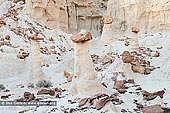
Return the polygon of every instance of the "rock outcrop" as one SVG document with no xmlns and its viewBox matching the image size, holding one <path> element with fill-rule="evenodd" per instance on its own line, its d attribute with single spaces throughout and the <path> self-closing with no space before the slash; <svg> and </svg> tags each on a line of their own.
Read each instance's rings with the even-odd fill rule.
<svg viewBox="0 0 170 113">
<path fill-rule="evenodd" d="M 34 35 L 29 37 L 31 40 L 31 46 L 30 44 L 31 48 L 30 46 L 31 49 L 30 53 L 31 57 L 30 61 L 31 67 L 31 75 L 30 79 L 31 77 L 31 82 L 35 83 L 38 87 L 47 87 L 48 85 L 48 81 L 46 85 L 46 77 L 43 71 L 42 72 L 41 63 L 40 48 L 40 46 L 39 41 L 44 39 L 37 36 L 38 35 Z"/>
<path fill-rule="evenodd" d="M 113 37 L 113 28 L 112 24 L 113 22 L 113 18 L 112 17 L 108 15 L 104 15 L 102 19 L 104 23 L 104 25 L 101 37 L 101 44 L 106 44 L 111 43 L 111 40 L 112 42 L 114 38 Z"/>
<path fill-rule="evenodd" d="M 83 32 L 85 33 L 80 33 L 76 35 L 72 35 L 71 39 L 74 43 L 74 75 L 70 92 L 73 95 L 79 94 L 86 95 L 93 95 L 99 93 L 101 93 L 103 89 L 103 87 L 99 80 L 97 78 L 97 74 L 94 69 L 91 57 L 90 56 L 88 41 L 92 39 L 92 36 L 90 32 Z"/>
<path fill-rule="evenodd" d="M 134 27 L 132 27 L 132 35 L 131 46 L 131 50 L 134 51 L 138 51 L 139 49 L 138 37 L 138 33 L 140 30 L 138 28 Z"/>
<path fill-rule="evenodd" d="M 169 24 L 170 16 L 169 18 L 170 12 L 170 1 L 168 0 L 160 0 L 162 1 L 156 0 L 137 0 L 139 1 L 133 0 L 78 0 L 37 0 L 26 0 L 26 3 L 25 12 L 31 15 L 31 17 L 35 19 L 36 21 L 48 26 L 49 27 L 59 28 L 63 30 L 69 32 L 67 31 L 74 32 L 79 31 L 82 29 L 89 31 L 91 31 L 93 34 L 98 35 L 102 33 L 103 23 L 101 19 L 102 19 L 103 14 L 111 15 L 114 21 L 113 24 L 113 30 L 119 33 L 124 33 L 128 32 L 129 33 L 132 27 L 135 26 L 141 29 L 141 33 L 156 32 L 170 30 L 170 22 Z"/>
<path fill-rule="evenodd" d="M 82 29 L 93 32 L 93 33 L 97 35 L 101 34 L 102 30 L 102 26 L 103 24 L 101 20 L 103 13 L 106 9 L 106 5 L 107 1 L 91 0 L 26 0 L 25 13 L 29 14 L 32 18 L 36 21 L 49 27 L 58 28 L 67 32 L 76 32 L 81 30 Z"/>
<path fill-rule="evenodd" d="M 126 0 L 109 0 L 108 3 L 107 12 L 112 16 L 114 20 L 113 24 L 114 28 L 114 30 L 121 33 L 123 32 L 127 32 L 129 33 L 131 28 L 134 26 L 139 27 L 142 33 L 155 32 L 162 31 L 166 31 L 170 29 L 170 22 L 169 24 L 170 16 L 169 18 L 170 10 L 170 1 L 168 0 Z"/>
</svg>

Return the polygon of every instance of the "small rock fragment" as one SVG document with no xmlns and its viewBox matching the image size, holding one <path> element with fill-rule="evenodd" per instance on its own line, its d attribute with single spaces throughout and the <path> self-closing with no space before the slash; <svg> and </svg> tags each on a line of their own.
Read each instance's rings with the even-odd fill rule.
<svg viewBox="0 0 170 113">
<path fill-rule="evenodd" d="M 51 49 L 55 49 L 55 45 L 51 45 L 50 48 Z"/>
<path fill-rule="evenodd" d="M 17 55 L 18 58 L 23 59 L 24 59 L 29 56 L 29 53 L 22 51 L 20 51 Z"/>
<path fill-rule="evenodd" d="M 152 93 L 150 93 L 144 90 L 141 91 L 141 92 L 145 100 L 146 98 L 147 101 L 152 100 L 156 98 L 158 96 L 161 98 L 163 98 L 163 96 L 165 92 L 164 90 L 159 91 Z"/>
<path fill-rule="evenodd" d="M 124 109 L 121 109 L 121 111 L 122 113 L 126 113 L 128 111 Z"/>
<path fill-rule="evenodd" d="M 6 35 L 5 38 L 6 40 L 10 40 L 10 36 L 8 35 Z"/>
<path fill-rule="evenodd" d="M 35 99 L 35 98 L 34 94 L 32 94 L 29 92 L 24 92 L 24 98 L 28 100 L 29 101 L 31 101 Z"/>
<path fill-rule="evenodd" d="M 145 74 L 145 68 L 143 66 L 137 65 L 132 65 L 132 67 L 131 67 L 133 72 L 140 73 L 141 74 Z"/>
<path fill-rule="evenodd" d="M 135 84 L 134 79 L 128 79 L 127 83 L 129 83 L 134 84 L 134 82 Z"/>
<path fill-rule="evenodd" d="M 20 111 L 17 113 L 24 113 L 24 111 Z"/>
<path fill-rule="evenodd" d="M 17 2 L 23 1 L 25 4 L 25 0 L 11 0 L 15 3 L 19 3 Z"/>
<path fill-rule="evenodd" d="M 137 106 L 135 106 L 139 109 L 143 108 L 143 105 L 139 103 L 136 103 Z"/>
<path fill-rule="evenodd" d="M 80 107 L 86 104 L 88 100 L 88 98 L 85 98 L 81 99 L 78 103 L 79 108 Z"/>
<path fill-rule="evenodd" d="M 5 99 L 10 98 L 8 97 L 12 95 L 11 94 L 7 94 L 9 95 L 1 96 L 1 99 Z"/>
<path fill-rule="evenodd" d="M 72 80 L 73 75 L 72 75 L 66 71 L 64 71 L 64 75 L 67 79 L 68 82 L 71 82 Z"/>
<path fill-rule="evenodd" d="M 137 87 L 136 90 L 142 90 L 142 88 L 141 87 Z"/>
<path fill-rule="evenodd" d="M 142 110 L 143 113 L 164 113 L 164 111 L 161 107 L 160 105 L 154 105 L 152 106 L 144 107 Z"/>
<path fill-rule="evenodd" d="M 71 82 L 73 77 L 73 75 L 70 75 L 67 79 L 68 82 Z"/>
<path fill-rule="evenodd" d="M 110 101 L 110 98 L 106 97 L 107 98 L 102 99 L 98 102 L 96 104 L 96 109 L 99 110 L 104 107 L 106 103 Z"/>
<path fill-rule="evenodd" d="M 50 94 L 48 95 L 54 96 L 55 95 L 55 91 L 53 90 L 41 89 L 43 90 L 38 91 L 37 95 L 46 94 Z"/>
<path fill-rule="evenodd" d="M 132 58 L 129 52 L 128 51 L 124 51 L 122 55 L 123 64 L 124 63 L 131 63 L 133 59 Z"/>
<path fill-rule="evenodd" d="M 1 27 L 7 24 L 6 23 L 6 22 L 1 20 L 0 21 L 0 27 Z"/>
<path fill-rule="evenodd" d="M 114 85 L 114 89 L 122 89 L 126 86 L 124 86 L 125 82 L 124 80 L 118 80 L 120 81 L 115 81 Z"/>
<path fill-rule="evenodd" d="M 115 59 L 115 57 L 110 55 L 104 55 L 101 59 L 102 64 L 104 65 L 113 63 Z"/>
<path fill-rule="evenodd" d="M 125 89 L 118 89 L 118 92 L 122 94 L 123 94 L 128 91 Z"/>
<path fill-rule="evenodd" d="M 92 60 L 94 64 L 97 64 L 99 60 L 99 56 L 95 54 L 91 55 Z"/>
</svg>

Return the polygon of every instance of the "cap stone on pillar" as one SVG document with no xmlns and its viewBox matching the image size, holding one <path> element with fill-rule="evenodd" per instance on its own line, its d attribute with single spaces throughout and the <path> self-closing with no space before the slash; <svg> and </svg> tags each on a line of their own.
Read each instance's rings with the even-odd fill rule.
<svg viewBox="0 0 170 113">
<path fill-rule="evenodd" d="M 132 32 L 137 34 L 137 33 L 141 31 L 137 28 L 135 27 L 132 27 Z"/>
<path fill-rule="evenodd" d="M 113 18 L 111 16 L 107 15 L 103 15 L 102 21 L 103 19 L 104 24 L 112 24 L 113 20 Z"/>
<path fill-rule="evenodd" d="M 71 36 L 71 40 L 75 43 L 82 43 L 88 41 L 92 39 L 92 36 L 90 32 L 84 32 L 86 33 L 76 34 L 75 36 L 75 34 Z"/>
</svg>

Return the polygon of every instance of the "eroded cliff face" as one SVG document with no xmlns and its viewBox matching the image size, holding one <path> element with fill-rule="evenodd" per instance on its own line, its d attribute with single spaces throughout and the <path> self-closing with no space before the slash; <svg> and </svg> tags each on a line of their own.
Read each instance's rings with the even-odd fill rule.
<svg viewBox="0 0 170 113">
<path fill-rule="evenodd" d="M 115 20 L 113 24 L 114 28 L 115 31 L 122 32 L 130 32 L 130 29 L 134 26 L 135 26 L 141 29 L 141 33 L 155 32 L 166 31 L 170 29 L 170 1 L 168 0 L 118 0 L 109 0 L 108 2 L 107 13 L 111 15 L 114 19 Z"/>
<path fill-rule="evenodd" d="M 66 32 L 78 32 L 82 29 L 93 32 L 95 34 L 101 34 L 102 30 L 102 26 L 103 24 L 101 20 L 103 13 L 106 9 L 107 4 L 106 6 L 107 1 L 91 0 L 27 0 L 26 3 L 25 12 L 31 15 L 31 17 L 40 23 L 49 26 L 47 27 L 59 28 L 65 31 Z"/>
<path fill-rule="evenodd" d="M 123 33 L 130 33 L 130 29 L 135 26 L 141 29 L 141 33 L 156 32 L 166 31 L 170 29 L 170 1 L 168 0 L 26 0 L 26 4 L 25 11 L 26 12 L 31 15 L 31 17 L 40 23 L 49 26 L 47 27 L 51 27 L 64 30 L 66 32 L 70 32 L 74 33 L 78 32 L 82 29 L 89 31 L 96 35 L 100 35 L 102 33 L 103 23 L 101 19 L 104 14 L 108 14 L 113 17 L 113 27 L 114 31 L 120 34 Z"/>
</svg>

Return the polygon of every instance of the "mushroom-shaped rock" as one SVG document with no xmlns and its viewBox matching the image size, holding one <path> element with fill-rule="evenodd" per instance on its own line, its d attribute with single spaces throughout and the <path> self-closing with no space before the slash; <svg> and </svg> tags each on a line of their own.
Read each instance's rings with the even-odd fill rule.
<svg viewBox="0 0 170 113">
<path fill-rule="evenodd" d="M 132 59 L 131 55 L 128 51 L 124 51 L 122 55 L 122 61 L 123 59 L 122 66 L 123 70 L 125 74 L 126 78 L 131 79 L 129 78 L 133 78 L 133 72 L 131 68 L 131 63 L 133 59 Z"/>
<path fill-rule="evenodd" d="M 42 38 L 41 38 L 36 35 L 33 35 L 28 38 L 31 39 L 31 44 L 30 53 L 31 59 L 30 57 L 31 69 L 31 82 L 36 83 L 40 83 L 40 81 L 44 81 L 46 78 L 42 70 L 41 66 L 41 62 L 40 49 L 39 41 L 44 39 Z M 39 86 L 42 87 L 44 86 Z"/>
<path fill-rule="evenodd" d="M 132 30 L 132 37 L 131 44 L 131 48 L 134 52 L 135 49 L 137 51 L 139 48 L 138 37 L 138 33 L 140 30 L 138 28 L 134 27 L 133 26 L 131 32 Z"/>
<path fill-rule="evenodd" d="M 113 18 L 111 16 L 107 15 L 103 15 L 102 21 L 103 19 L 104 24 L 112 24 L 113 20 Z"/>
<path fill-rule="evenodd" d="M 113 41 L 114 37 L 113 39 L 113 29 L 112 25 L 113 19 L 112 17 L 108 15 L 104 15 L 102 19 L 104 23 L 104 25 L 101 37 L 101 45 L 111 43 L 109 42 Z"/>
<path fill-rule="evenodd" d="M 92 37 L 91 33 L 87 32 L 85 32 L 80 34 L 74 35 L 72 35 L 71 38 L 74 43 L 74 75 L 73 79 L 70 93 L 73 95 L 77 94 L 90 95 L 91 95 L 102 92 L 103 88 L 103 87 L 100 81 L 98 80 L 96 75 L 97 75 L 94 69 L 91 57 L 90 58 L 89 46 L 88 41 L 93 38 Z"/>
</svg>

